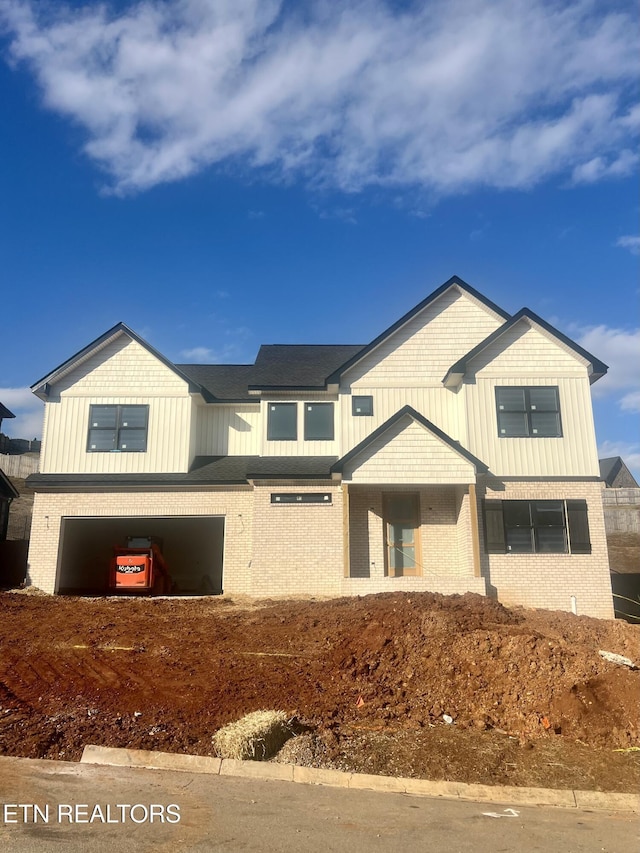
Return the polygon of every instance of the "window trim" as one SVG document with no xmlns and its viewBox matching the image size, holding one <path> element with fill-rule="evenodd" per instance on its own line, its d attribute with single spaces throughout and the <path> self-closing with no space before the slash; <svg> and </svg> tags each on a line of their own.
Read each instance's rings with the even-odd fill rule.
<svg viewBox="0 0 640 853">
<path fill-rule="evenodd" d="M 488 499 L 483 500 L 484 537 L 485 549 L 487 554 L 531 555 L 535 554 L 548 556 L 561 554 L 574 555 L 592 554 L 587 501 L 583 499 L 567 499 L 557 498 L 553 499 L 504 500 Z M 539 546 L 539 530 L 549 526 L 538 524 L 537 504 L 562 503 L 563 512 L 564 550 L 541 550 Z M 509 528 L 505 519 L 504 504 L 515 504 L 528 505 L 532 546 L 532 550 L 511 550 L 507 543 L 507 535 Z"/>
<path fill-rule="evenodd" d="M 298 431 L 298 422 L 297 402 L 269 401 L 267 404 L 267 441 L 297 441 Z M 271 419 L 271 407 L 287 407 L 290 411 L 292 408 L 294 412 L 293 429 L 293 435 L 285 437 L 277 436 L 273 436 L 273 425 Z"/>
<path fill-rule="evenodd" d="M 373 416 L 373 395 L 353 395 L 351 399 L 352 399 L 352 416 L 357 417 L 369 417 Z M 356 400 L 368 400 L 368 405 L 369 411 L 356 411 Z"/>
<path fill-rule="evenodd" d="M 499 439 L 520 438 L 563 438 L 563 433 L 560 400 L 559 385 L 535 385 L 525 386 L 495 385 L 495 401 L 497 432 Z M 524 392 L 524 409 L 521 413 L 525 416 L 526 433 L 515 435 L 508 435 L 501 433 L 500 420 L 501 415 L 509 412 L 499 408 L 499 393 L 503 390 L 519 390 Z M 536 414 L 539 410 L 531 404 L 531 392 L 542 389 L 552 389 L 555 393 L 556 409 L 543 410 L 557 415 L 558 432 L 553 435 L 541 435 L 534 431 L 532 415 Z"/>
<path fill-rule="evenodd" d="M 86 448 L 86 453 L 147 453 L 148 443 L 149 411 L 149 404 L 132 404 L 128 403 L 114 404 L 90 403 Z M 109 409 L 115 409 L 115 427 L 92 427 L 92 413 L 94 408 Z M 135 427 L 121 426 L 122 410 L 132 408 L 145 410 L 144 427 L 137 426 Z M 120 448 L 122 433 L 144 429 L 144 448 Z M 91 434 L 95 431 L 100 431 L 106 433 L 114 433 L 114 448 L 108 449 L 91 448 Z"/>
<path fill-rule="evenodd" d="M 307 401 L 303 403 L 304 409 L 304 421 L 303 428 L 305 441 L 335 441 L 335 407 L 333 401 Z M 316 407 L 321 408 L 331 407 L 331 434 L 324 436 L 309 435 L 310 429 L 308 422 L 308 417 L 309 411 L 308 407 Z"/>
</svg>

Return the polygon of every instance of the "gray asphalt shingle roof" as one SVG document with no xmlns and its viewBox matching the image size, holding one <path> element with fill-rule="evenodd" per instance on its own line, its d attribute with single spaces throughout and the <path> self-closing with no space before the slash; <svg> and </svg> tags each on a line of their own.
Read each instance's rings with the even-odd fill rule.
<svg viewBox="0 0 640 853">
<path fill-rule="evenodd" d="M 159 487 L 211 485 L 246 485 L 252 479 L 289 479 L 331 480 L 331 467 L 337 460 L 337 456 L 281 457 L 234 456 L 200 456 L 195 459 L 189 472 L 183 473 L 127 474 L 34 474 L 27 478 L 29 486 L 38 489 L 117 488 L 140 486 L 155 486 Z"/>
<path fill-rule="evenodd" d="M 15 418 L 16 416 L 7 408 L 0 402 L 0 420 L 7 418 Z"/>
<path fill-rule="evenodd" d="M 343 345 L 339 344 L 319 345 L 276 345 L 261 345 L 254 364 L 250 365 L 222 364 L 176 364 L 177 368 L 191 380 L 199 385 L 216 401 L 247 401 L 256 402 L 256 397 L 249 394 L 249 388 L 323 389 L 327 377 L 362 349 L 364 345 Z"/>
<path fill-rule="evenodd" d="M 237 401 L 248 401 L 255 402 L 255 398 L 249 397 L 248 390 L 254 365 L 210 364 L 182 364 L 176 366 L 190 379 L 199 385 L 216 400 Z"/>
</svg>

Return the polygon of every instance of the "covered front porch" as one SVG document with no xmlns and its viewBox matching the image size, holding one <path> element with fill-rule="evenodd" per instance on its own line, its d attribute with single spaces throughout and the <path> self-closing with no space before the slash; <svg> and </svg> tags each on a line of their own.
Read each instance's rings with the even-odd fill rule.
<svg viewBox="0 0 640 853">
<path fill-rule="evenodd" d="M 480 572 L 475 485 L 386 485 L 380 486 L 345 484 L 343 490 L 345 525 L 345 560 L 342 594 L 360 594 L 396 590 L 426 590 L 448 594 L 470 592 L 486 594 L 486 583 Z"/>
<path fill-rule="evenodd" d="M 425 590 L 451 594 L 471 591 L 486 595 L 486 582 L 481 573 L 476 484 L 477 475 L 487 470 L 484 464 L 415 410 L 406 406 L 335 464 L 331 471 L 341 477 L 343 493 L 344 574 L 342 588 L 343 594 L 360 594 L 396 590 Z"/>
</svg>

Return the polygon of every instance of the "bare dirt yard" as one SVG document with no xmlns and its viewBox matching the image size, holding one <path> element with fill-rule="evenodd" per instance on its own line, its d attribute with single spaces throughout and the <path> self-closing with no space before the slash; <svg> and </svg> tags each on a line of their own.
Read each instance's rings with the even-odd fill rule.
<svg viewBox="0 0 640 853">
<path fill-rule="evenodd" d="M 603 660 L 598 650 L 614 651 L 640 665 L 640 626 L 551 612 L 508 608 L 477 595 L 391 594 L 329 600 L 243 601 L 226 598 L 73 598 L 0 592 L 0 754 L 77 761 L 86 743 L 213 755 L 211 736 L 220 727 L 258 709 L 282 709 L 295 718 L 300 735 L 289 741 L 275 760 L 364 772 L 470 782 L 621 791 L 636 791 L 640 778 L 640 671 Z"/>
</svg>

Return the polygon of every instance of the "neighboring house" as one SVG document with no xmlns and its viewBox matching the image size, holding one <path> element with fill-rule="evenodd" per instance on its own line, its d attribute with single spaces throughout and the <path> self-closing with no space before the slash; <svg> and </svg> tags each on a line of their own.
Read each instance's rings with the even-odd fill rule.
<svg viewBox="0 0 640 853">
<path fill-rule="evenodd" d="M 265 596 L 293 594 L 350 595 L 396 590 L 491 594 L 505 603 L 570 610 L 607 618 L 613 613 L 590 385 L 607 371 L 607 366 L 526 308 L 511 316 L 455 276 L 367 345 L 263 345 L 253 365 L 174 365 L 122 323 L 118 324 L 40 380 L 31 389 L 46 403 L 40 472 L 27 481 L 36 490 L 29 559 L 30 582 L 49 592 L 105 588 L 110 550 L 129 536 L 158 536 L 179 590 L 220 591 Z"/>
<path fill-rule="evenodd" d="M 13 413 L 0 402 L 0 453 L 6 453 L 10 440 L 8 437 L 1 432 L 3 418 L 4 419 L 17 417 Z"/>
<path fill-rule="evenodd" d="M 629 469 L 620 456 L 599 459 L 600 476 L 606 488 L 638 488 L 638 484 Z"/>
<path fill-rule="evenodd" d="M 0 468 L 0 541 L 6 540 L 8 527 L 10 504 L 14 499 L 19 497 L 19 494 L 11 482 Z"/>
<path fill-rule="evenodd" d="M 9 418 L 15 418 L 16 416 L 6 407 L 0 402 L 0 431 L 2 426 L 2 420 Z"/>
</svg>

